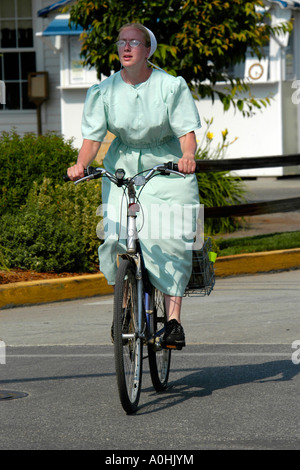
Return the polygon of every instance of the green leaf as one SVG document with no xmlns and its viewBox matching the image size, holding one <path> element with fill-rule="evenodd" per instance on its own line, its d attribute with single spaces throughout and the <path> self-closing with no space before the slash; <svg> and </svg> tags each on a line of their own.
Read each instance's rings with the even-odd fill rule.
<svg viewBox="0 0 300 470">
<path fill-rule="evenodd" d="M 240 111 L 242 111 L 244 107 L 244 104 L 243 100 L 238 100 L 237 102 L 237 106 Z"/>
</svg>

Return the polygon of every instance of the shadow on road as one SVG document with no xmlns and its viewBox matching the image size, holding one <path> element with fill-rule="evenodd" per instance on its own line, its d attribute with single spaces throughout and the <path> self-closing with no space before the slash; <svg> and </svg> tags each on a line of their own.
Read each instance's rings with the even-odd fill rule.
<svg viewBox="0 0 300 470">
<path fill-rule="evenodd" d="M 141 406 L 137 414 L 147 414 L 157 412 L 176 405 L 192 398 L 200 398 L 210 395 L 215 391 L 238 385 L 253 383 L 280 382 L 291 381 L 300 371 L 300 367 L 293 364 L 291 360 L 277 360 L 258 364 L 249 364 L 211 367 L 180 369 L 171 370 L 171 375 L 180 372 L 185 372 L 185 375 L 179 379 L 171 382 L 168 388 L 165 392 L 151 394 L 151 387 L 142 391 L 150 393 L 150 397 L 154 397 L 154 399 Z"/>
</svg>

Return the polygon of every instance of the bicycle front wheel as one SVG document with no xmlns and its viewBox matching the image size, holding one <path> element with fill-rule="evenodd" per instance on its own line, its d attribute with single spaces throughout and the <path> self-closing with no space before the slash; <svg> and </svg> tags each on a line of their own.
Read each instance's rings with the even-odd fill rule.
<svg viewBox="0 0 300 470">
<path fill-rule="evenodd" d="M 142 340 L 138 335 L 138 311 L 137 284 L 135 276 L 135 268 L 129 260 L 122 259 L 120 263 L 116 278 L 114 304 L 114 334 L 115 366 L 120 400 L 124 410 L 128 413 L 134 413 L 137 409 L 141 390 L 142 368 L 142 350 L 143 344 Z"/>
<path fill-rule="evenodd" d="M 154 334 L 155 339 L 152 344 L 148 344 L 148 356 L 150 372 L 152 383 L 156 391 L 160 392 L 167 388 L 170 368 L 171 356 L 171 350 L 163 348 L 159 345 L 159 341 L 164 332 L 163 330 L 167 321 L 166 308 L 164 298 L 164 294 L 157 289 L 153 289 L 151 297 L 151 301 L 153 313 L 150 315 L 151 329 L 152 334 Z"/>
</svg>

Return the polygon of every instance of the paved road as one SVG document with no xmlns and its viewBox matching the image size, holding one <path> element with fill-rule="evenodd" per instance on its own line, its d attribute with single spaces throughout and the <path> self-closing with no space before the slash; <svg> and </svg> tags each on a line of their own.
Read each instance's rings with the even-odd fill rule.
<svg viewBox="0 0 300 470">
<path fill-rule="evenodd" d="M 112 313 L 112 297 L 105 297 L 5 310 L 0 311 L 0 337 L 6 344 L 6 364 L 0 364 L 0 391 L 26 392 L 27 397 L 11 400 L 0 399 L 1 414 L 0 449 L 101 449 L 105 452 L 148 449 L 181 453 L 198 449 L 300 449 L 299 427 L 300 423 L 299 391 L 300 387 L 300 342 L 299 301 L 300 270 L 290 272 L 222 279 L 218 279 L 216 289 L 209 298 L 185 299 L 183 317 L 188 345 L 184 350 L 173 354 L 169 389 L 163 395 L 153 392 L 146 360 L 140 409 L 134 417 L 125 415 L 119 403 L 116 389 L 113 360 L 113 349 L 109 339 L 109 331 Z M 291 345 L 298 339 L 296 350 Z"/>
</svg>

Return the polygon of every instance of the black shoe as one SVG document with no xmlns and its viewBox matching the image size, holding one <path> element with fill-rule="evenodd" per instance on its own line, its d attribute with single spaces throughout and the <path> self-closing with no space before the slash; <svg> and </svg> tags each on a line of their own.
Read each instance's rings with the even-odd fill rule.
<svg viewBox="0 0 300 470">
<path fill-rule="evenodd" d="M 185 346 L 185 336 L 183 328 L 174 318 L 166 323 L 165 332 L 163 339 L 164 348 L 165 347 L 170 347 L 175 349 L 180 349 Z"/>
</svg>

